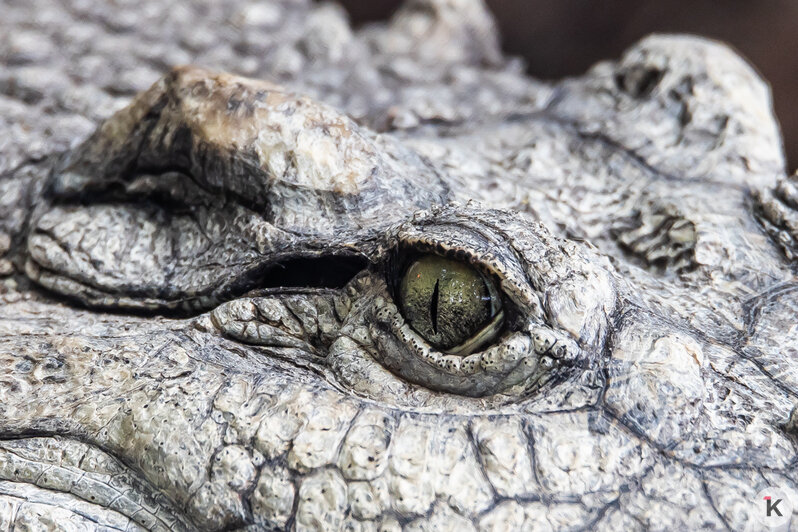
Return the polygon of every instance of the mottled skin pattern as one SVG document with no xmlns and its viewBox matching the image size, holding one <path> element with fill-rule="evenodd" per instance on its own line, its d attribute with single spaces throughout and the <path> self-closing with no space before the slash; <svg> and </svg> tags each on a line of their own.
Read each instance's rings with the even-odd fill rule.
<svg viewBox="0 0 798 532">
<path fill-rule="evenodd" d="M 0 530 L 32 530 L 336 530 L 757 529 L 755 493 L 766 486 L 781 486 L 797 503 L 798 297 L 794 258 L 798 252 L 798 182 L 787 174 L 766 86 L 745 62 L 723 45 L 691 37 L 654 36 L 643 41 L 615 62 L 600 63 L 582 77 L 549 84 L 528 79 L 516 62 L 502 56 L 490 14 L 472 0 L 413 0 L 388 23 L 352 30 L 337 6 L 305 2 L 109 3 L 88 1 L 71 3 L 9 2 L 0 22 L 0 350 Z M 464 358 L 437 352 L 407 326 L 394 300 L 402 256 L 421 251 L 455 257 L 498 279 L 509 317 L 502 335 L 484 350 Z"/>
</svg>

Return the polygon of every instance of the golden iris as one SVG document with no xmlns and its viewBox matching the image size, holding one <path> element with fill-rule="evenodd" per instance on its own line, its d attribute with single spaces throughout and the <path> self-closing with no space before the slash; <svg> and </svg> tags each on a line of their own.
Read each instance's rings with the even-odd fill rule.
<svg viewBox="0 0 798 532">
<path fill-rule="evenodd" d="M 495 338 L 500 331 L 504 319 L 500 296 L 494 281 L 467 264 L 435 255 L 425 255 L 414 261 L 406 270 L 399 287 L 399 298 L 404 317 L 413 329 L 434 347 L 450 354 L 466 355 L 477 350 Z"/>
</svg>

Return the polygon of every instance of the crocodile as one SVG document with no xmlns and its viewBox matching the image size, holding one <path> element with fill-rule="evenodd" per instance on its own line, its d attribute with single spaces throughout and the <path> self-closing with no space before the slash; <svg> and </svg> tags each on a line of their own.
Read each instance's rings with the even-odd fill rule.
<svg viewBox="0 0 798 532">
<path fill-rule="evenodd" d="M 521 62 L 502 53 L 493 18 L 479 0 L 409 0 L 390 20 L 353 28 L 339 5 L 306 1 L 83 2 L 6 2 L 0 24 L 0 393 L 0 530 L 757 530 L 776 524 L 795 527 L 798 504 L 798 281 L 798 178 L 788 175 L 767 83 L 725 44 L 693 36 L 653 35 L 579 76 L 549 83 L 528 77 Z"/>
</svg>

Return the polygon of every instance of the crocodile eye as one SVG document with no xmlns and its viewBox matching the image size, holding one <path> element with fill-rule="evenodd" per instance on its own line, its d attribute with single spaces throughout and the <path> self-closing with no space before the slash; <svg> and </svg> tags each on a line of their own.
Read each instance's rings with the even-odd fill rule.
<svg viewBox="0 0 798 532">
<path fill-rule="evenodd" d="M 412 262 L 406 270 L 399 285 L 399 301 L 403 316 L 412 328 L 434 347 L 445 353 L 466 356 L 495 339 L 500 332 L 504 319 L 501 297 L 494 281 L 467 264 L 435 255 L 425 255 Z"/>
</svg>

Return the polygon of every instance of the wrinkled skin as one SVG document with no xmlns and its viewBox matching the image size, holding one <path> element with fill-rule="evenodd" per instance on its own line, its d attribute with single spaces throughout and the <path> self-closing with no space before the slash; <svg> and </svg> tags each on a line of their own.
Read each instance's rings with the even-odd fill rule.
<svg viewBox="0 0 798 532">
<path fill-rule="evenodd" d="M 654 36 L 578 78 L 547 85 L 530 79 L 498 50 L 493 23 L 481 4 L 465 0 L 413 1 L 387 24 L 352 31 L 336 6 L 303 2 L 123 7 L 10 4 L 0 26 L 0 49 L 7 66 L 0 81 L 0 269 L 4 276 L 0 298 L 0 528 L 165 530 L 282 529 L 356 530 L 756 529 L 757 491 L 778 485 L 798 502 L 796 466 L 798 370 L 798 284 L 794 278 L 798 216 L 797 180 L 787 175 L 766 86 L 742 60 L 721 44 L 690 37 Z M 467 358 L 437 352 L 407 325 L 395 301 L 397 266 L 403 255 L 422 251 L 454 257 L 497 279 L 511 317 L 493 343 Z M 169 69 L 174 63 L 210 66 Z"/>
</svg>

